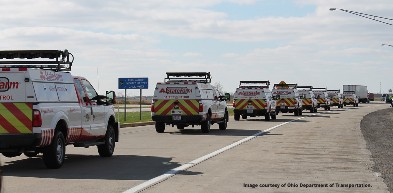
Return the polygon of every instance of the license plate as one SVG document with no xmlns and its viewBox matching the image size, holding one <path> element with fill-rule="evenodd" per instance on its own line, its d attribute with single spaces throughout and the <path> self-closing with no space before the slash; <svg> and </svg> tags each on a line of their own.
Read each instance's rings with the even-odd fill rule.
<svg viewBox="0 0 393 193">
<path fill-rule="evenodd" d="M 174 121 L 180 121 L 181 119 L 181 115 L 173 115 L 172 118 Z"/>
<path fill-rule="evenodd" d="M 247 109 L 247 113 L 253 113 L 253 109 Z"/>
</svg>

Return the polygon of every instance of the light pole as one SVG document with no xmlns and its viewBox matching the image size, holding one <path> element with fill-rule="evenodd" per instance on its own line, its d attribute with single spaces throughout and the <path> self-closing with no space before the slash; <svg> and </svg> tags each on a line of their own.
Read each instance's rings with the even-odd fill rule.
<svg viewBox="0 0 393 193">
<path fill-rule="evenodd" d="M 332 11 L 339 10 L 345 12 L 362 17 L 368 19 L 382 23 L 388 25 L 392 26 L 393 24 L 389 22 L 393 22 L 393 19 L 389 18 L 383 17 L 378 16 L 364 13 L 360 12 L 353 11 L 344 9 L 336 8 L 331 8 L 328 10 Z"/>
</svg>

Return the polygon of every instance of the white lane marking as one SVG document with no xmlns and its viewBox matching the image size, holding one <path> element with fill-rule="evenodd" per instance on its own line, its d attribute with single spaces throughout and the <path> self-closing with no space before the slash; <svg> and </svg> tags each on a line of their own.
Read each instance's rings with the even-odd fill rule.
<svg viewBox="0 0 393 193">
<path fill-rule="evenodd" d="M 147 181 L 132 188 L 122 193 L 132 193 L 141 192 L 161 182 L 166 180 L 175 175 L 179 172 L 184 171 L 200 163 L 218 155 L 228 150 L 240 145 L 253 139 L 260 135 L 277 128 L 295 121 L 301 120 L 302 119 L 306 117 L 301 117 L 296 119 L 286 122 L 280 124 L 259 132 L 253 135 L 238 141 L 220 149 L 201 157 L 194 160 L 188 163 L 186 163 L 163 174 Z"/>
</svg>

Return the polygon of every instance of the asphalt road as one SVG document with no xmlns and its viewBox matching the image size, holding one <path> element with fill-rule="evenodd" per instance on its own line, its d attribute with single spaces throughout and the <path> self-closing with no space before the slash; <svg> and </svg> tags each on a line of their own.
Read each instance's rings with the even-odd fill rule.
<svg viewBox="0 0 393 193">
<path fill-rule="evenodd" d="M 363 116 L 377 110 L 388 108 L 388 104 L 360 104 L 359 108 L 350 107 L 343 109 L 334 108 L 328 112 L 321 110 L 316 114 L 304 113 L 302 119 L 289 114 L 280 114 L 275 121 L 266 122 L 261 118 L 254 118 L 237 122 L 231 119 L 227 131 L 218 131 L 218 125 L 214 125 L 210 134 L 201 134 L 199 127 L 182 131 L 168 126 L 164 134 L 157 134 L 153 126 L 145 126 L 133 128 L 122 128 L 119 142 L 116 147 L 115 154 L 112 158 L 100 158 L 95 147 L 81 148 L 67 147 L 67 157 L 62 169 L 52 170 L 46 169 L 41 158 L 29 158 L 22 156 L 15 158 L 7 158 L 1 157 L 4 175 L 4 192 L 38 192 L 42 193 L 63 192 L 87 193 L 108 192 L 124 192 L 133 188 L 145 189 L 144 192 L 288 192 L 388 192 L 387 187 L 378 173 L 373 172 L 370 152 L 360 130 L 360 122 Z M 144 186 L 157 176 L 163 180 L 153 186 Z M 172 176 L 174 169 L 180 167 L 191 167 Z M 246 138 L 250 139 L 227 149 L 221 149 Z M 262 134 L 257 137 L 249 137 L 258 133 Z M 211 154 L 218 150 L 222 151 Z"/>
</svg>

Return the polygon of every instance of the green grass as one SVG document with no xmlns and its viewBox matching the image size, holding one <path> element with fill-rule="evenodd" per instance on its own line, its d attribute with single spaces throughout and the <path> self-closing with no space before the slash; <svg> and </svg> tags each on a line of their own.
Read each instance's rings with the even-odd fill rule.
<svg viewBox="0 0 393 193">
<path fill-rule="evenodd" d="M 142 112 L 142 120 L 140 120 L 140 113 L 138 112 L 127 112 L 126 115 L 126 120 L 124 120 L 124 114 L 123 112 L 121 113 L 116 113 L 116 118 L 119 120 L 120 124 L 127 123 L 143 122 L 152 121 L 151 116 L 151 112 Z"/>
</svg>

